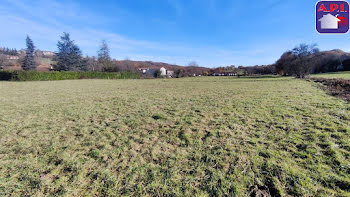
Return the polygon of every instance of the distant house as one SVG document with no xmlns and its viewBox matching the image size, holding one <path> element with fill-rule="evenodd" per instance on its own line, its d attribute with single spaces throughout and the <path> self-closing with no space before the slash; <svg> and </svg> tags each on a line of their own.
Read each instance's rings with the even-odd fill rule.
<svg viewBox="0 0 350 197">
<path fill-rule="evenodd" d="M 174 76 L 174 71 L 166 70 L 166 68 L 162 67 L 159 69 L 142 68 L 138 68 L 139 73 L 143 75 L 143 76 L 154 77 L 155 77 L 156 73 L 159 72 L 160 74 L 160 76 L 164 77 L 168 77 L 170 78 Z"/>
<path fill-rule="evenodd" d="M 167 70 L 163 67 L 161 67 L 160 70 L 160 74 L 161 76 L 170 78 L 174 76 L 174 71 L 168 70 Z"/>
<path fill-rule="evenodd" d="M 174 71 L 167 70 L 167 72 L 166 76 L 170 78 L 172 78 L 174 75 Z"/>
<path fill-rule="evenodd" d="M 42 51 L 43 55 L 46 56 L 53 56 L 56 54 L 54 52 L 48 51 Z"/>
<path fill-rule="evenodd" d="M 41 57 L 52 57 L 56 54 L 55 53 L 50 51 L 46 51 L 36 50 L 35 52 L 36 56 Z"/>
<path fill-rule="evenodd" d="M 11 60 L 18 60 L 19 58 L 19 56 L 7 55 L 6 54 L 6 59 Z"/>
<path fill-rule="evenodd" d="M 162 76 L 166 76 L 167 74 L 167 70 L 163 67 L 161 67 L 160 70 L 160 75 Z"/>
</svg>

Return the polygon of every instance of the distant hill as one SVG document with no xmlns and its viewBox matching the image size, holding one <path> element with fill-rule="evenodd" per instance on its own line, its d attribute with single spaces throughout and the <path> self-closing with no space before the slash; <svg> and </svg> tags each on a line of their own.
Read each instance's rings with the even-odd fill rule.
<svg viewBox="0 0 350 197">
<path fill-rule="evenodd" d="M 203 72 L 207 72 L 211 69 L 210 68 L 197 66 L 184 66 L 172 64 L 165 63 L 161 62 L 145 61 L 141 61 L 123 60 L 117 60 L 113 61 L 116 62 L 118 64 L 130 64 L 130 63 L 136 68 L 144 68 L 155 69 L 159 69 L 162 67 L 166 68 L 167 70 L 171 70 L 175 71 L 180 69 L 185 70 L 189 70 L 194 69 Z"/>
<path fill-rule="evenodd" d="M 314 73 L 334 72 L 336 71 L 349 70 L 350 53 L 337 49 L 333 50 L 327 51 L 323 51 L 318 54 L 314 55 L 311 59 L 312 64 L 313 64 L 311 72 Z"/>
<path fill-rule="evenodd" d="M 335 50 L 325 51 L 321 51 L 319 55 L 324 58 L 339 59 L 341 62 L 345 60 L 350 59 L 350 53 L 342 51 L 343 50 L 337 49 L 333 49 Z"/>
</svg>

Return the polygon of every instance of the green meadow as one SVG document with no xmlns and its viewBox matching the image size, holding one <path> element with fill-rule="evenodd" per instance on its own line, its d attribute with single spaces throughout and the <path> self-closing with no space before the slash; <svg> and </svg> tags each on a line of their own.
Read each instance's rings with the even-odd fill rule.
<svg viewBox="0 0 350 197">
<path fill-rule="evenodd" d="M 340 99 L 327 95 L 316 83 L 292 78 L 268 77 L 264 78 L 199 77 L 195 78 L 167 79 L 87 80 L 23 82 L 0 82 L 0 196 L 247 196 L 259 192 L 275 196 L 350 196 L 350 104 Z"/>
<path fill-rule="evenodd" d="M 346 71 L 342 72 L 338 72 L 328 73 L 314 74 L 310 76 L 312 77 L 327 78 L 335 78 L 350 79 L 350 71 Z"/>
</svg>

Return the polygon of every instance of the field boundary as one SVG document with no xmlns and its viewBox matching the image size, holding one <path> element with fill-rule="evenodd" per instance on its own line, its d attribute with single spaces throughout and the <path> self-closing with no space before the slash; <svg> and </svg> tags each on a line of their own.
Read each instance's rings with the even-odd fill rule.
<svg viewBox="0 0 350 197">
<path fill-rule="evenodd" d="M 323 89 L 329 94 L 333 96 L 341 98 L 349 102 L 350 100 L 350 80 L 341 79 L 331 78 L 330 79 L 324 78 L 310 78 L 309 80 L 313 81 L 314 82 L 319 83 L 323 85 L 322 88 Z"/>
<path fill-rule="evenodd" d="M 139 74 L 135 73 L 127 72 L 85 72 L 63 71 L 40 72 L 34 71 L 0 71 L 0 81 L 45 81 L 64 80 L 87 79 L 135 79 L 140 78 Z"/>
</svg>

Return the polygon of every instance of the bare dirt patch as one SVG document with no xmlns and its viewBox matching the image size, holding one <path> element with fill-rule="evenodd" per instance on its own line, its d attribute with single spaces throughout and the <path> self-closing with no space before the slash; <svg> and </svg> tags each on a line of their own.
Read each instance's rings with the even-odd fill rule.
<svg viewBox="0 0 350 197">
<path fill-rule="evenodd" d="M 317 78 L 311 78 L 312 81 L 323 84 L 323 87 L 330 95 L 342 98 L 346 100 L 346 101 L 350 101 L 350 80 L 340 79 L 335 79 Z"/>
</svg>

